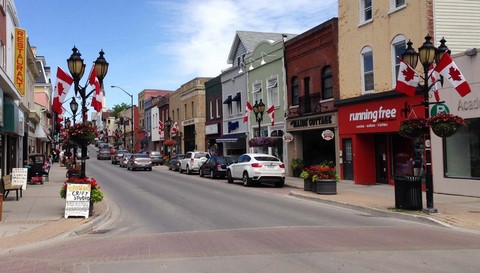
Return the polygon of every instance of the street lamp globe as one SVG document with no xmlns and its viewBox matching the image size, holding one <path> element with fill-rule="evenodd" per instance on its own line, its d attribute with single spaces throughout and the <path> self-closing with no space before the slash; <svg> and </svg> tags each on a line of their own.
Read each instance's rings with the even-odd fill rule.
<svg viewBox="0 0 480 273">
<path fill-rule="evenodd" d="M 95 68 L 97 75 L 97 77 L 101 84 L 108 71 L 108 68 L 109 64 L 104 57 L 105 52 L 104 54 L 103 48 L 99 53 L 99 56 L 94 63 L 95 64 Z"/>
<path fill-rule="evenodd" d="M 414 69 L 417 65 L 418 61 L 418 54 L 412 46 L 414 44 L 409 40 L 407 44 L 407 47 L 405 51 L 401 56 L 404 61 L 410 66 Z"/>
<path fill-rule="evenodd" d="M 436 49 L 434 45 L 432 44 L 430 35 L 425 36 L 425 41 L 422 46 L 418 49 L 419 51 L 419 58 L 422 65 L 428 67 L 434 62 L 436 54 Z"/>
<path fill-rule="evenodd" d="M 72 99 L 70 103 L 70 108 L 74 116 L 76 115 L 78 108 L 78 104 L 75 99 L 75 97 L 72 97 Z"/>
<path fill-rule="evenodd" d="M 172 121 L 170 117 L 169 116 L 165 122 L 165 126 L 168 128 L 170 128 L 172 124 Z"/>
<path fill-rule="evenodd" d="M 71 74 L 74 80 L 78 82 L 82 77 L 84 73 L 85 69 L 85 66 L 84 61 L 81 57 L 81 54 L 75 46 L 74 46 L 72 50 L 72 53 L 69 59 L 67 59 L 68 67 Z M 77 90 L 75 90 L 76 92 L 77 94 Z"/>
</svg>

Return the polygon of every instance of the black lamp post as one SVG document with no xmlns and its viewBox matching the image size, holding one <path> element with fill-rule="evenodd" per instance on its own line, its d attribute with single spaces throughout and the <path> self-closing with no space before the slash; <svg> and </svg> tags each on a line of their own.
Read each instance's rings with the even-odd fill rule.
<svg viewBox="0 0 480 273">
<path fill-rule="evenodd" d="M 66 118 L 65 121 L 65 125 L 67 129 L 71 126 L 71 122 L 70 118 Z"/>
<path fill-rule="evenodd" d="M 88 93 L 87 92 L 88 79 L 84 86 L 81 86 L 79 83 L 85 71 L 85 65 L 80 53 L 76 47 L 74 46 L 72 53 L 70 57 L 67 61 L 68 67 L 74 81 L 75 96 L 80 95 L 81 99 L 81 106 L 82 122 L 85 123 L 87 122 L 87 115 L 88 110 L 86 106 L 86 99 L 96 90 L 93 90 Z M 99 52 L 99 56 L 94 63 L 95 70 L 100 84 L 100 88 L 102 88 L 103 80 L 106 75 L 108 71 L 108 62 L 105 61 L 103 49 Z M 84 144 L 81 147 L 81 172 L 80 177 L 82 178 L 86 177 L 86 163 L 85 159 L 87 154 L 87 148 Z"/>
<path fill-rule="evenodd" d="M 134 117 L 134 112 L 133 95 L 128 92 L 122 88 L 118 86 L 112 85 L 111 88 L 117 88 L 121 90 L 129 96 L 130 96 L 131 100 L 131 119 L 132 127 L 131 126 L 132 133 L 132 148 L 131 152 L 134 153 L 134 143 L 135 145 L 134 138 L 134 121 L 133 123 Z M 125 130 L 124 133 L 125 135 Z M 125 144 L 126 146 L 126 143 Z"/>
<path fill-rule="evenodd" d="M 70 103 L 70 108 L 72 112 L 73 125 L 74 124 L 75 126 L 76 120 L 76 115 L 78 108 L 78 104 L 75 99 L 75 97 L 72 97 L 72 99 Z M 77 148 L 75 145 L 73 149 L 74 157 L 74 164 L 76 167 Z"/>
<path fill-rule="evenodd" d="M 423 77 L 424 83 L 419 85 L 423 93 L 424 99 L 422 103 L 424 107 L 425 115 L 426 120 L 430 117 L 429 108 L 430 103 L 429 100 L 429 91 L 435 82 L 429 84 L 428 79 L 430 75 L 428 74 L 430 66 L 435 62 L 438 62 L 445 53 L 449 51 L 445 43 L 445 38 L 440 40 L 441 45 L 437 48 L 431 43 L 431 36 L 427 35 L 423 44 L 418 50 L 418 53 L 413 49 L 411 40 L 407 44 L 407 48 L 402 57 L 403 60 L 409 64 L 412 68 L 416 67 L 419 59 L 422 66 L 424 75 Z M 438 209 L 434 208 L 433 193 L 433 180 L 431 156 L 431 139 L 430 130 L 428 130 L 424 137 L 425 161 L 426 200 L 427 207 L 423 211 L 430 213 L 436 213 Z"/>
<path fill-rule="evenodd" d="M 169 138 L 170 138 L 170 130 L 172 123 L 172 121 L 170 117 L 169 116 L 165 122 L 165 137 L 164 137 L 166 141 Z M 168 154 L 169 152 L 169 159 L 170 161 L 171 151 L 168 151 L 169 148 L 167 148 Z M 167 137 L 168 134 L 168 138 Z"/>
<path fill-rule="evenodd" d="M 255 101 L 255 103 L 253 107 L 253 110 L 255 114 L 256 120 L 258 123 L 258 137 L 262 136 L 261 135 L 261 122 L 262 122 L 265 109 L 265 105 L 262 101 L 262 99 L 261 98 L 259 102 Z"/>
</svg>

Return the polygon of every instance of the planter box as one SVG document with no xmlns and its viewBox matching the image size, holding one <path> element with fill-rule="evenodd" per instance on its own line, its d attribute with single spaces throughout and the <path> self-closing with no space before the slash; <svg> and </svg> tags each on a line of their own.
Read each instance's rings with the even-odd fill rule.
<svg viewBox="0 0 480 273">
<path fill-rule="evenodd" d="M 318 194 L 330 194 L 328 195 L 336 194 L 337 192 L 337 181 L 334 179 L 323 179 L 321 180 L 316 180 L 314 184 L 315 184 L 316 188 L 315 192 Z"/>
<path fill-rule="evenodd" d="M 311 179 L 304 179 L 304 191 L 312 191 L 312 189 L 313 183 Z"/>
</svg>

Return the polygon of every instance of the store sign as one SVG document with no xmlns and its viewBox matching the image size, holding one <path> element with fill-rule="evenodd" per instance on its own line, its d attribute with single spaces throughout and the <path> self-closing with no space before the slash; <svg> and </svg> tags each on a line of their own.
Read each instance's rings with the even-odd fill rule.
<svg viewBox="0 0 480 273">
<path fill-rule="evenodd" d="M 207 135 L 218 134 L 219 130 L 218 129 L 218 123 L 216 123 L 214 124 L 206 125 L 205 128 L 205 134 Z"/>
<path fill-rule="evenodd" d="M 293 141 L 294 138 L 292 134 L 288 133 L 285 133 L 282 137 L 283 141 L 287 142 L 288 143 L 292 141 Z"/>
<path fill-rule="evenodd" d="M 78 216 L 88 218 L 89 216 L 90 202 L 91 188 L 91 184 L 84 184 L 68 183 L 66 193 L 65 218 L 67 218 L 70 216 Z"/>
<path fill-rule="evenodd" d="M 402 97 L 380 100 L 366 101 L 362 103 L 352 104 L 339 107 L 338 113 L 339 121 L 338 120 L 340 134 L 372 133 L 389 132 L 398 132 L 399 124 L 403 120 L 413 111 L 417 110 L 416 115 L 421 117 L 423 113 L 423 108 L 412 106 L 413 105 L 421 105 L 423 96 L 406 97 Z M 405 106 L 411 106 L 409 108 Z"/>
<path fill-rule="evenodd" d="M 331 125 L 333 122 L 332 115 L 326 115 L 328 116 L 323 116 L 307 118 L 299 119 L 294 120 L 289 123 L 291 127 L 295 128 L 304 127 L 313 127 L 323 125 Z"/>
<path fill-rule="evenodd" d="M 322 135 L 322 137 L 323 139 L 328 141 L 333 139 L 334 137 L 334 132 L 330 130 L 324 130 L 321 135 Z"/>
<path fill-rule="evenodd" d="M 27 42 L 26 44 L 27 39 L 25 30 L 20 28 L 15 28 L 15 51 L 14 62 L 15 60 L 14 67 L 14 82 L 20 94 L 23 96 L 25 95 L 26 81 L 26 50 Z"/>
</svg>

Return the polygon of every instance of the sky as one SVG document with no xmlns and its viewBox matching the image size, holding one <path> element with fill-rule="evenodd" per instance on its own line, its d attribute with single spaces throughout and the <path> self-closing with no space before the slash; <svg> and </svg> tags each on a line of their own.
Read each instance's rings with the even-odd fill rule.
<svg viewBox="0 0 480 273">
<path fill-rule="evenodd" d="M 221 74 L 222 70 L 232 66 L 226 62 L 237 31 L 255 31 L 300 34 L 338 15 L 337 0 L 245 0 L 241 1 L 227 0 L 139 0 L 132 1 L 120 0 L 14 0 L 20 27 L 26 29 L 30 44 L 37 48 L 37 55 L 45 57 L 47 64 L 51 69 L 51 82 L 55 85 L 57 66 L 68 72 L 67 61 L 74 46 L 78 48 L 86 65 L 86 73 L 81 81 L 82 86 L 86 83 L 90 69 L 102 49 L 109 64 L 109 69 L 104 81 L 107 110 L 123 102 L 130 104 L 130 97 L 119 89 L 110 86 L 119 86 L 134 96 L 134 104 L 138 103 L 138 93 L 145 89 L 177 90 L 181 85 L 197 77 L 215 77 Z M 74 93 L 72 87 L 65 100 L 66 102 Z"/>
</svg>

